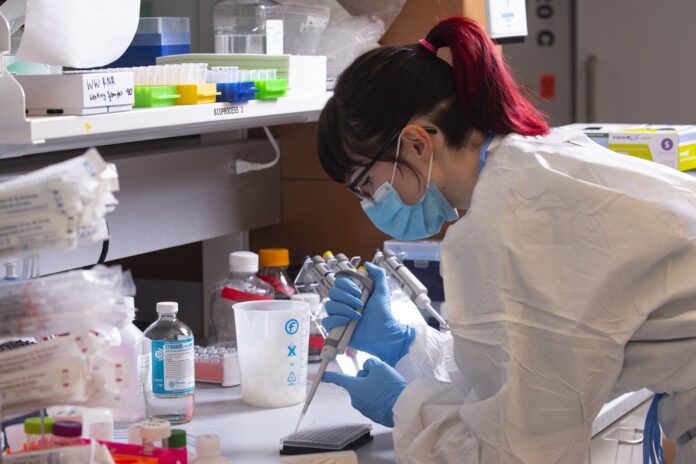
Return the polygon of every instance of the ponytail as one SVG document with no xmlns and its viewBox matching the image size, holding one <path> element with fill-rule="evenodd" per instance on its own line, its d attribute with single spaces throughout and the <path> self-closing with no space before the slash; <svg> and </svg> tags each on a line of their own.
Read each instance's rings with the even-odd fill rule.
<svg viewBox="0 0 696 464">
<path fill-rule="evenodd" d="M 465 116 L 479 130 L 505 134 L 513 132 L 524 135 L 542 135 L 548 132 L 549 127 L 544 115 L 531 104 L 521 93 L 518 85 L 513 78 L 502 58 L 498 54 L 492 41 L 476 22 L 463 17 L 452 17 L 437 24 L 428 34 L 425 40 L 435 48 L 450 48 L 458 101 Z"/>
<path fill-rule="evenodd" d="M 451 18 L 436 25 L 425 39 L 416 44 L 376 48 L 358 57 L 339 77 L 332 96 L 323 110 L 319 119 L 318 149 L 320 162 L 330 177 L 338 182 L 344 182 L 354 167 L 368 164 L 379 152 L 383 161 L 393 160 L 396 142 L 396 134 L 414 118 L 425 117 L 442 132 L 446 145 L 458 149 L 466 145 L 472 130 L 502 134 L 543 135 L 549 128 L 544 116 L 522 94 L 492 42 L 475 22 L 462 18 Z M 452 66 L 437 57 L 437 48 L 449 47 L 453 58 Z M 393 145 L 393 149 L 384 145 L 390 141 Z"/>
</svg>

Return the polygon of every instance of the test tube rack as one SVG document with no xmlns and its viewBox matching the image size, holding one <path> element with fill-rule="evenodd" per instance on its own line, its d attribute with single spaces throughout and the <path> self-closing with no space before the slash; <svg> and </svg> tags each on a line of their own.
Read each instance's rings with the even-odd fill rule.
<svg viewBox="0 0 696 464">
<path fill-rule="evenodd" d="M 218 384 L 224 387 L 235 386 L 241 384 L 238 355 L 236 349 L 220 347 L 203 347 L 197 346 L 194 348 L 195 370 L 195 378 L 197 382 L 210 383 Z"/>
</svg>

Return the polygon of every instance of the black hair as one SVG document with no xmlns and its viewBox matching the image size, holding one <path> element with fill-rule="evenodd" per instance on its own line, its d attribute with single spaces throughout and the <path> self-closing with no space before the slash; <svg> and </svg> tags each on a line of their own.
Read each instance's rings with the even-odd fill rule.
<svg viewBox="0 0 696 464">
<path fill-rule="evenodd" d="M 321 113 L 318 130 L 318 151 L 321 165 L 330 177 L 337 182 L 344 182 L 354 167 L 367 165 L 384 144 L 416 117 L 426 117 L 430 123 L 442 132 L 446 146 L 460 148 L 466 144 L 473 128 L 486 132 L 493 131 L 504 134 L 515 132 L 527 135 L 538 135 L 548 132 L 548 126 L 543 116 L 523 97 L 491 41 L 474 21 L 463 18 L 451 18 L 436 25 L 425 39 L 434 48 L 449 47 L 452 54 L 453 66 L 447 63 L 422 44 L 382 47 L 367 52 L 356 59 L 339 77 L 332 96 Z M 389 151 L 381 160 L 394 160 L 395 151 Z"/>
</svg>

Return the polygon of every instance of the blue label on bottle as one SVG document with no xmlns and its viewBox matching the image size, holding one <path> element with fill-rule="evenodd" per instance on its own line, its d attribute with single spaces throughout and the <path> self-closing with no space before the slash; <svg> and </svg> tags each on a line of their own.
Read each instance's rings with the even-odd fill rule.
<svg viewBox="0 0 696 464">
<path fill-rule="evenodd" d="M 194 344 L 193 337 L 176 340 L 151 340 L 152 392 L 156 394 L 163 394 L 167 395 L 193 393 L 195 381 L 194 360 Z"/>
</svg>

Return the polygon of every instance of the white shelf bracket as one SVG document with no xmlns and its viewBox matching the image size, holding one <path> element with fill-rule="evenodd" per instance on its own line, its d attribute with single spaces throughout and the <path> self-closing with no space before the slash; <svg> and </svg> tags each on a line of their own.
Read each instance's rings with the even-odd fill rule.
<svg viewBox="0 0 696 464">
<path fill-rule="evenodd" d="M 6 18 L 0 12 L 0 128 L 0 133 L 4 134 L 0 140 L 0 144 L 26 143 L 27 140 L 31 140 L 31 127 L 26 118 L 25 96 L 22 87 L 6 68 L 5 57 L 10 51 L 11 38 L 10 26 Z"/>
</svg>

